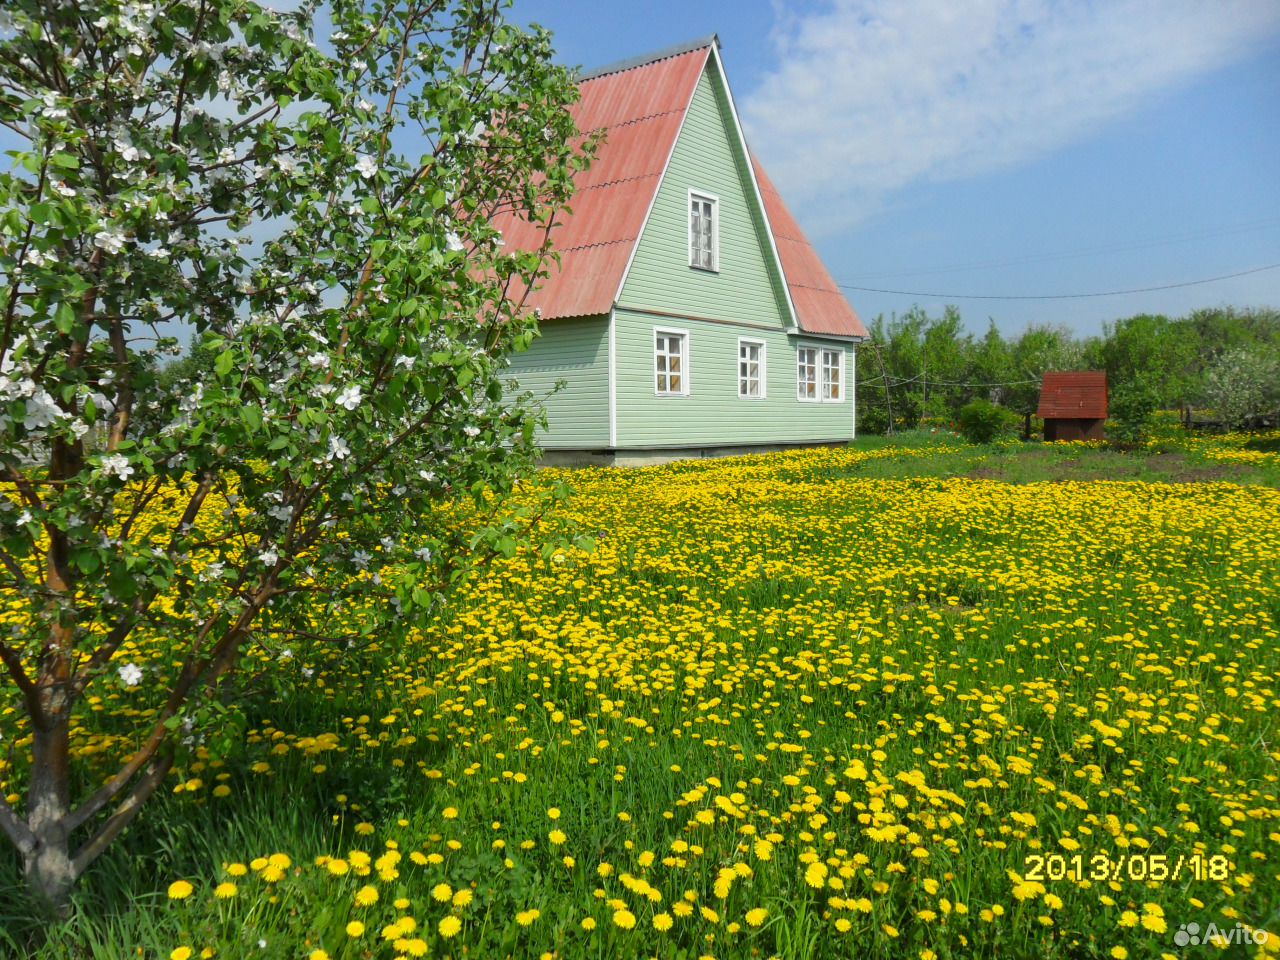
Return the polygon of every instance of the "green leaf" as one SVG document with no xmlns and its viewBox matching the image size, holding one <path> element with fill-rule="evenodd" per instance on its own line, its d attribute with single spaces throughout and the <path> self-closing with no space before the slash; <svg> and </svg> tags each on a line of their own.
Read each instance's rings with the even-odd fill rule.
<svg viewBox="0 0 1280 960">
<path fill-rule="evenodd" d="M 221 378 L 225 378 L 231 371 L 235 363 L 234 353 L 228 349 L 219 354 L 215 361 L 214 368 L 217 375 Z"/>
<path fill-rule="evenodd" d="M 74 327 L 76 318 L 74 309 L 71 304 L 63 302 L 58 308 L 54 317 L 54 323 L 57 330 L 64 335 L 68 334 Z"/>
</svg>

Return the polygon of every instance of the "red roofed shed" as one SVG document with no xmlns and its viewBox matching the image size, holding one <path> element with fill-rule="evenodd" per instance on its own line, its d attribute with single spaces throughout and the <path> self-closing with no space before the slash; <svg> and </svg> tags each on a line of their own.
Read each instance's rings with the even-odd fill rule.
<svg viewBox="0 0 1280 960">
<path fill-rule="evenodd" d="M 1103 439 L 1105 421 L 1108 415 L 1108 405 L 1106 373 L 1101 371 L 1055 371 L 1044 373 L 1038 414 L 1044 421 L 1044 437 L 1046 441 Z"/>
</svg>

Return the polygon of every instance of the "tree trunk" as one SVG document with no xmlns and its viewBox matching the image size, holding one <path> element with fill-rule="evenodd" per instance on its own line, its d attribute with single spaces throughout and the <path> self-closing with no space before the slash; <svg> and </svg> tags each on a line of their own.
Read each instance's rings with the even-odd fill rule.
<svg viewBox="0 0 1280 960">
<path fill-rule="evenodd" d="M 35 846 L 24 858 L 25 876 L 32 890 L 52 914 L 64 918 L 70 913 L 70 897 L 76 878 L 66 821 L 70 796 L 69 711 L 65 709 L 64 694 L 45 690 L 42 699 L 46 700 L 44 718 L 34 726 L 32 753 L 33 764 L 27 804 L 27 823 L 35 837 Z"/>
</svg>

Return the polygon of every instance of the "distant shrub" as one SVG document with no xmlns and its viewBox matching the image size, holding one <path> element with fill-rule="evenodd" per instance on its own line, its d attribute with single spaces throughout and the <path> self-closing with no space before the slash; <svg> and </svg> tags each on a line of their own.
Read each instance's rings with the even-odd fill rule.
<svg viewBox="0 0 1280 960">
<path fill-rule="evenodd" d="M 1143 442 L 1149 434 L 1158 401 L 1157 393 L 1142 379 L 1135 379 L 1118 387 L 1112 392 L 1109 403 L 1111 438 L 1123 443 L 1134 444 Z"/>
<path fill-rule="evenodd" d="M 1011 435 L 1016 429 L 1018 420 L 1017 416 L 1004 408 L 983 399 L 975 399 L 960 409 L 958 417 L 958 427 L 961 434 L 971 443 L 990 443 L 1003 436 Z"/>
<path fill-rule="evenodd" d="M 921 397 L 915 393 L 902 393 L 894 397 L 893 406 L 895 417 L 895 424 L 899 429 L 908 430 L 915 429 L 919 424 L 922 414 L 922 408 Z"/>
<path fill-rule="evenodd" d="M 859 416 L 859 431 L 864 434 L 883 435 L 888 431 L 889 419 L 886 408 L 878 406 L 864 406 L 861 410 Z"/>
</svg>

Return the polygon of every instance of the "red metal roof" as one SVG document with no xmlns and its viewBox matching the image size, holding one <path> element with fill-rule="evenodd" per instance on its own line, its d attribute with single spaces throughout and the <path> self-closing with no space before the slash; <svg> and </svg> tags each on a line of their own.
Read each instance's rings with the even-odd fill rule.
<svg viewBox="0 0 1280 960">
<path fill-rule="evenodd" d="M 757 159 L 752 155 L 752 161 L 769 222 L 800 327 L 805 332 L 866 337 L 867 331 L 785 204 Z"/>
<path fill-rule="evenodd" d="M 527 306 L 541 309 L 544 319 L 606 313 L 610 310 L 651 205 L 710 50 L 710 45 L 623 71 L 596 76 L 580 83 L 581 98 L 570 110 L 583 133 L 605 130 L 606 138 L 589 170 L 579 175 L 572 208 L 552 234 L 561 262 L 550 266 L 550 276 L 528 297 Z M 542 230 L 509 213 L 494 218 L 509 247 L 534 250 L 541 245 Z"/>
<path fill-rule="evenodd" d="M 540 309 L 543 319 L 604 314 L 612 308 L 698 82 L 705 68 L 715 37 L 591 75 L 580 82 L 580 99 L 570 110 L 582 132 L 604 131 L 606 136 L 591 167 L 577 176 L 575 200 L 551 235 L 561 263 L 549 265 L 550 276 L 528 297 L 527 307 Z M 800 328 L 806 332 L 865 337 L 865 329 L 756 160 L 751 158 Z M 544 231 L 507 210 L 493 220 L 511 249 L 539 249 Z"/>
<path fill-rule="evenodd" d="M 1045 419 L 1106 419 L 1108 414 L 1106 373 L 1101 371 L 1046 372 L 1043 376 L 1041 394 L 1037 415 Z"/>
</svg>

